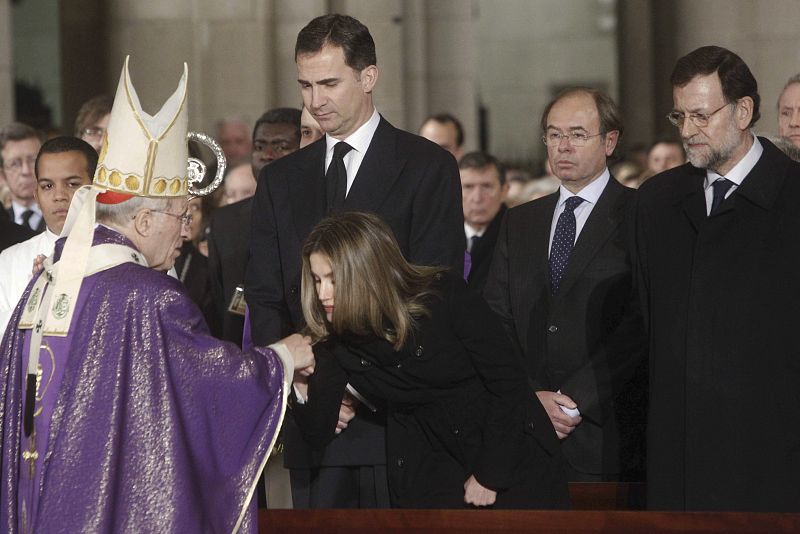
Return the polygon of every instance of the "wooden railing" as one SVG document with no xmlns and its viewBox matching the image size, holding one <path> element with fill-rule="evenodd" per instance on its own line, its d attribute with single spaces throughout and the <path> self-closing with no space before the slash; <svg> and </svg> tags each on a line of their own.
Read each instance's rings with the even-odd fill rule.
<svg viewBox="0 0 800 534">
<path fill-rule="evenodd" d="M 693 512 L 689 513 L 635 511 L 642 509 L 644 504 L 644 485 L 629 483 L 574 483 L 569 486 L 574 511 L 416 510 L 259 510 L 259 533 L 265 534 L 314 532 L 358 534 L 410 532 L 420 534 L 451 532 L 482 533 L 486 532 L 579 533 L 649 534 L 690 532 L 731 534 L 800 533 L 800 514 L 761 514 L 732 512 L 720 513 Z"/>
</svg>

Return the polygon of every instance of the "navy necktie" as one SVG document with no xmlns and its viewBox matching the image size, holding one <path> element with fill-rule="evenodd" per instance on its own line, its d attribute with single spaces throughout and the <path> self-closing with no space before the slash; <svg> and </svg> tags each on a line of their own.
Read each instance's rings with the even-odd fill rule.
<svg viewBox="0 0 800 534">
<path fill-rule="evenodd" d="M 330 164 L 326 173 L 327 205 L 328 213 L 333 210 L 337 210 L 343 206 L 345 200 L 347 188 L 347 173 L 343 158 L 353 148 L 345 142 L 340 141 L 334 145 L 333 156 Z"/>
<path fill-rule="evenodd" d="M 711 209 L 709 215 L 714 214 L 717 210 L 725 198 L 726 194 L 734 184 L 733 182 L 723 177 L 712 183 L 713 191 L 713 196 Z"/>
<path fill-rule="evenodd" d="M 557 293 L 564 273 L 566 269 L 575 241 L 576 231 L 576 219 L 573 211 L 584 201 L 581 197 L 574 196 L 567 199 L 565 203 L 565 209 L 559 216 L 553 238 L 550 254 L 550 268 L 551 290 L 554 295 Z"/>
<path fill-rule="evenodd" d="M 34 211 L 29 209 L 26 209 L 21 216 L 22 224 L 24 226 L 29 228 L 35 231 L 35 227 L 31 226 L 30 221 L 33 215 L 34 215 Z"/>
</svg>

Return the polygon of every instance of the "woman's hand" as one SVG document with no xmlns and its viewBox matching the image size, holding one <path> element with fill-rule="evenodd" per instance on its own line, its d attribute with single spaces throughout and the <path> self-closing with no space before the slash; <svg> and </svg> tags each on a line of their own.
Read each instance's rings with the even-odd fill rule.
<svg viewBox="0 0 800 534">
<path fill-rule="evenodd" d="M 303 336 L 299 334 L 293 334 L 279 341 L 289 349 L 294 361 L 295 371 L 304 376 L 307 376 L 313 373 L 315 363 L 314 356 L 311 344 L 311 338 L 307 336 Z"/>
<path fill-rule="evenodd" d="M 493 505 L 495 502 L 497 493 L 481 485 L 472 474 L 464 485 L 465 491 L 465 495 L 464 499 L 465 503 L 475 506 L 486 506 Z"/>
</svg>

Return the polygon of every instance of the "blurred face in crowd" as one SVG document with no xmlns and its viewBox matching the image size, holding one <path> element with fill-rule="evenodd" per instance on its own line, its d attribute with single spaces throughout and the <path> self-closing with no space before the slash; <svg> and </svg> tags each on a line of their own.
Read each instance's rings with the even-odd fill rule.
<svg viewBox="0 0 800 534">
<path fill-rule="evenodd" d="M 553 173 L 569 191 L 576 193 L 601 175 L 606 167 L 606 158 L 612 154 L 618 139 L 618 131 L 611 131 L 602 135 L 599 115 L 595 102 L 591 95 L 583 93 L 573 93 L 562 98 L 551 107 L 546 120 L 547 127 L 545 136 L 579 134 L 587 137 L 583 146 L 574 146 L 578 144 L 563 136 L 558 143 L 547 143 L 548 160 Z"/>
<path fill-rule="evenodd" d="M 661 142 L 654 145 L 648 154 L 648 168 L 654 174 L 656 174 L 681 165 L 685 162 L 683 151 L 680 145 L 676 143 Z"/>
<path fill-rule="evenodd" d="M 297 150 L 299 146 L 296 135 L 296 126 L 288 123 L 261 123 L 255 131 L 253 139 L 253 149 L 251 154 L 252 168 L 252 175 L 257 177 L 263 167 L 280 158 Z"/>
<path fill-rule="evenodd" d="M 182 243 L 189 235 L 189 225 L 183 224 L 182 217 L 188 214 L 189 203 L 186 197 L 169 199 L 167 206 L 164 210 L 157 211 L 149 208 L 141 208 L 134 217 L 133 224 L 136 230 L 134 237 L 134 242 L 139 250 L 143 253 L 150 267 L 160 271 L 167 271 L 173 266 L 175 261 L 180 254 Z"/>
<path fill-rule="evenodd" d="M 320 126 L 307 109 L 303 107 L 301 118 L 301 130 L 300 149 L 314 142 L 322 137 L 324 133 Z"/>
<path fill-rule="evenodd" d="M 318 252 L 310 253 L 309 261 L 317 295 L 319 300 L 322 305 L 328 321 L 332 321 L 334 310 L 334 304 L 335 282 L 330 260 L 326 255 Z"/>
<path fill-rule="evenodd" d="M 463 154 L 462 147 L 458 145 L 457 140 L 458 138 L 456 126 L 451 122 L 439 122 L 430 118 L 420 129 L 419 135 L 437 144 L 452 154 L 458 162 Z"/>
<path fill-rule="evenodd" d="M 468 168 L 460 169 L 460 174 L 462 189 L 462 198 L 464 221 L 475 230 L 480 231 L 490 224 L 499 211 L 508 191 L 508 183 L 501 185 L 499 173 L 495 165 L 488 165 L 482 168 Z"/>
<path fill-rule="evenodd" d="M 251 166 L 243 162 L 229 171 L 224 181 L 224 204 L 231 204 L 253 196 L 256 190 L 256 180 L 253 176 Z"/>
<path fill-rule="evenodd" d="M 778 107 L 778 116 L 779 134 L 791 140 L 794 145 L 800 147 L 800 83 L 793 83 L 784 90 L 780 97 Z"/>
<path fill-rule="evenodd" d="M 250 133 L 248 125 L 241 121 L 224 121 L 219 125 L 218 136 L 218 140 L 225 155 L 227 160 L 232 161 L 249 155 L 251 151 L 251 142 Z"/>
<path fill-rule="evenodd" d="M 323 131 L 340 140 L 350 135 L 368 120 L 373 113 L 372 92 L 378 77 L 378 68 L 372 65 L 358 71 L 346 65 L 344 53 L 341 47 L 326 45 L 319 52 L 299 55 L 297 59 L 298 78 L 305 108 L 309 110 Z"/>
<path fill-rule="evenodd" d="M 91 184 L 92 178 L 88 173 L 88 163 L 83 153 L 76 151 L 42 154 L 39 159 L 37 171 L 37 183 L 35 191 L 35 198 L 42 211 L 43 217 L 49 230 L 56 234 L 60 234 L 66 218 L 73 195 L 81 186 Z"/>
<path fill-rule="evenodd" d="M 41 146 L 39 139 L 34 137 L 15 141 L 8 141 L 2 149 L 3 170 L 11 193 L 12 200 L 24 206 L 29 206 L 35 202 L 34 196 L 36 187 L 35 168 L 35 160 Z"/>
<path fill-rule="evenodd" d="M 99 153 L 102 147 L 102 141 L 106 131 L 110 118 L 110 114 L 106 114 L 93 124 L 85 128 L 81 133 L 80 138 L 89 144 Z"/>
<path fill-rule="evenodd" d="M 192 241 L 195 243 L 199 242 L 202 238 L 202 234 L 204 227 L 204 216 L 203 211 L 202 198 L 197 197 L 188 200 L 187 213 L 191 215 L 192 219 L 187 228 L 182 235 L 184 241 Z"/>
<path fill-rule="evenodd" d="M 752 117 L 752 99 L 745 97 L 735 102 L 726 103 L 718 74 L 715 72 L 708 75 L 698 75 L 682 87 L 673 87 L 674 111 L 682 113 L 687 117 L 679 128 L 688 160 L 696 167 L 713 170 L 722 175 L 726 174 L 746 153 L 750 146 L 749 122 Z M 691 113 L 707 117 L 708 123 L 704 126 L 697 126 L 690 117 Z"/>
</svg>

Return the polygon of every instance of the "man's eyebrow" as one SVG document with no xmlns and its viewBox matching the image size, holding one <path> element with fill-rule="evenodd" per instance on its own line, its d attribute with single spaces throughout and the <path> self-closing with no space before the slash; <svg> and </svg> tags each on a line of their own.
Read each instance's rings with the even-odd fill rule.
<svg viewBox="0 0 800 534">
<path fill-rule="evenodd" d="M 326 78 L 312 83 L 314 83 L 318 85 L 323 85 L 341 81 L 341 78 L 335 77 L 331 77 L 333 78 Z M 300 79 L 296 80 L 302 84 L 311 84 L 312 82 L 306 80 Z"/>
</svg>

